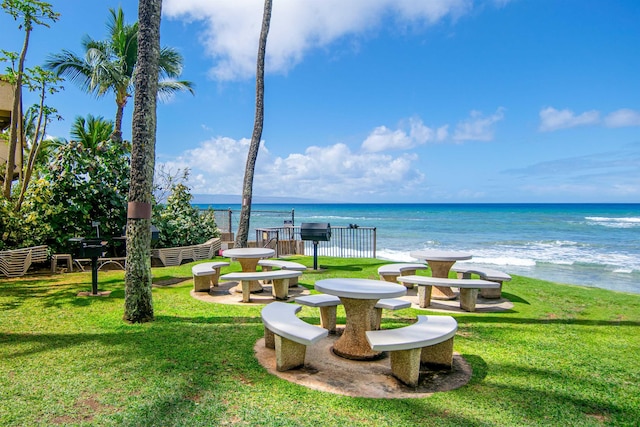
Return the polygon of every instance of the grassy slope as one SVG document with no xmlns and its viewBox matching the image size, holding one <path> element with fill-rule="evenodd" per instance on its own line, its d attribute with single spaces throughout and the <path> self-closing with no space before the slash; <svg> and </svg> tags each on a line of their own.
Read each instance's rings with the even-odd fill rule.
<svg viewBox="0 0 640 427">
<path fill-rule="evenodd" d="M 419 399 L 375 399 L 353 398 L 310 390 L 267 374 L 253 357 L 253 345 L 263 332 L 258 307 L 204 303 L 191 297 L 190 264 L 179 267 L 154 269 L 155 281 L 181 277 L 187 281 L 172 287 L 154 288 L 155 323 L 133 325 L 123 324 L 123 272 L 99 272 L 100 290 L 113 290 L 108 298 L 78 298 L 76 293 L 90 289 L 90 273 L 33 276 L 0 281 L 0 425 L 197 425 L 284 426 L 353 425 L 374 426 L 453 425 L 468 426 L 517 425 L 637 425 L 640 414 L 640 295 L 563 285 L 520 277 L 505 285 L 505 295 L 515 303 L 513 312 L 485 314 L 469 313 L 454 315 L 460 324 L 454 347 L 474 367 L 471 383 L 457 390 Z M 336 276 L 375 278 L 379 260 L 320 258 L 320 264 L 328 269 L 322 274 L 305 273 L 300 282 L 310 288 L 317 279 Z M 424 311 L 410 309 L 385 313 L 383 327 L 400 326 Z M 316 311 L 306 306 L 300 315 L 310 322 L 319 322 Z M 296 260 L 312 266 L 311 257 Z M 344 311 L 338 311 L 339 322 L 344 322 Z M 240 269 L 235 262 L 230 269 Z"/>
</svg>

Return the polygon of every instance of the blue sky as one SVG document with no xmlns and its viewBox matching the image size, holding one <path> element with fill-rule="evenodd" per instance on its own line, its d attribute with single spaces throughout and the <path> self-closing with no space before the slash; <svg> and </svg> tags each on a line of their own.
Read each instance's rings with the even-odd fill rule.
<svg viewBox="0 0 640 427">
<path fill-rule="evenodd" d="M 254 196 L 295 197 L 331 202 L 640 202 L 640 2 L 631 0 L 317 0 L 275 0 L 268 42 L 264 132 L 254 180 Z M 177 49 L 185 56 L 183 78 L 195 83 L 196 95 L 180 94 L 158 108 L 156 163 L 172 170 L 191 168 L 190 188 L 193 194 L 240 194 L 248 145 L 253 128 L 255 93 L 255 63 L 263 3 L 259 0 L 212 1 L 204 0 L 164 0 L 161 43 Z M 122 6 L 128 22 L 137 20 L 137 1 L 66 0 L 52 2 L 62 18 L 48 29 L 37 27 L 32 34 L 27 66 L 41 65 L 49 54 L 66 49 L 82 54 L 80 40 L 86 34 L 95 39 L 105 39 L 108 8 Z M 95 100 L 66 81 L 65 90 L 47 100 L 65 119 L 50 126 L 49 134 L 66 137 L 75 116 L 91 114 L 113 119 L 116 110 L 113 95 Z M 0 14 L 4 50 L 20 50 L 23 37 L 7 14 Z M 129 139 L 133 101 L 125 109 L 124 137 Z"/>
</svg>

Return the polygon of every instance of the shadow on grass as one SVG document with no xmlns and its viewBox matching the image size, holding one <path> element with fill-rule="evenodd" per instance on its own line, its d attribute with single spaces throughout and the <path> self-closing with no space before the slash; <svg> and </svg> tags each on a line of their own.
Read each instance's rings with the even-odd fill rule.
<svg viewBox="0 0 640 427">
<path fill-rule="evenodd" d="M 475 324 L 485 323 L 508 324 L 518 324 L 563 325 L 599 326 L 640 326 L 640 321 L 613 320 L 593 320 L 581 319 L 559 318 L 525 318 L 501 317 L 495 316 L 495 313 L 482 313 L 482 316 L 457 315 L 454 313 L 455 318 L 460 322 L 477 323 Z"/>
<path fill-rule="evenodd" d="M 471 379 L 471 383 L 475 383 L 483 381 L 486 377 L 488 372 L 488 366 L 484 359 L 478 355 L 462 354 L 461 356 L 472 366 L 473 370 L 473 374 Z"/>
<path fill-rule="evenodd" d="M 520 303 L 528 305 L 530 305 L 530 302 L 514 294 L 509 293 L 502 291 L 501 296 L 502 294 L 502 297 L 514 303 Z"/>
</svg>

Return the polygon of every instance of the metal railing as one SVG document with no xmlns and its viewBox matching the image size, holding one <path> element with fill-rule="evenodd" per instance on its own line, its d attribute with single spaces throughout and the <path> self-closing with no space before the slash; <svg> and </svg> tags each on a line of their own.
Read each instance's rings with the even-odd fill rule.
<svg viewBox="0 0 640 427">
<path fill-rule="evenodd" d="M 220 231 L 226 233 L 234 233 L 234 221 L 236 224 L 239 222 L 240 210 L 235 210 L 228 208 L 230 209 L 212 209 L 214 212 L 217 226 Z M 251 210 L 252 220 L 253 221 L 266 214 L 271 218 L 281 224 L 284 221 L 290 222 L 290 224 L 294 224 L 294 210 L 292 209 L 288 211 Z M 268 226 L 271 224 L 265 224 Z"/>
<path fill-rule="evenodd" d="M 342 226 L 331 226 L 331 240 L 318 242 L 318 255 L 346 258 L 376 258 L 376 227 Z M 313 254 L 313 242 L 300 240 L 300 226 L 285 226 L 281 227 L 256 228 L 256 246 L 273 248 L 276 252 L 276 256 L 291 254 Z"/>
</svg>

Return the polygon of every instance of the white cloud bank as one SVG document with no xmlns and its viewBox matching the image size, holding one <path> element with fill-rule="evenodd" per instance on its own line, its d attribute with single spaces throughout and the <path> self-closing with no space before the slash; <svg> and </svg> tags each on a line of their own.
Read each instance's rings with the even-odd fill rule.
<svg viewBox="0 0 640 427">
<path fill-rule="evenodd" d="M 362 150 L 366 152 L 377 152 L 397 150 L 407 150 L 427 143 L 440 142 L 487 141 L 494 140 L 495 124 L 504 118 L 504 108 L 500 107 L 495 113 L 487 117 L 477 110 L 471 111 L 469 118 L 458 122 L 451 138 L 449 132 L 449 124 L 433 127 L 426 126 L 420 118 L 413 118 L 401 122 L 398 128 L 394 130 L 384 126 L 376 127 L 368 136 L 362 144 Z"/>
<path fill-rule="evenodd" d="M 425 126 L 421 119 L 413 118 L 401 124 L 399 129 L 393 130 L 383 126 L 376 127 L 362 144 L 362 149 L 367 152 L 378 152 L 392 150 L 404 150 L 433 141 L 444 141 L 448 135 L 448 125 L 442 126 L 436 129 Z"/>
<path fill-rule="evenodd" d="M 324 147 L 312 146 L 307 148 L 304 153 L 293 153 L 285 157 L 272 156 L 265 144 L 261 146 L 256 166 L 253 191 L 255 195 L 282 197 L 298 197 L 348 202 L 369 200 L 373 197 L 400 196 L 414 192 L 416 187 L 423 188 L 424 175 L 414 167 L 419 156 L 407 153 L 396 156 L 374 153 L 354 152 L 343 143 Z M 191 168 L 191 174 L 188 184 L 193 194 L 241 194 L 244 171 L 249 143 L 248 139 L 234 140 L 223 136 L 203 142 L 198 148 L 186 151 L 174 160 L 162 163 L 169 170 Z"/>
<path fill-rule="evenodd" d="M 481 141 L 491 141 L 494 137 L 494 125 L 504 118 L 504 108 L 500 107 L 495 113 L 487 117 L 483 116 L 481 112 L 475 110 L 471 112 L 470 118 L 459 123 L 456 127 L 453 137 L 454 141 L 468 141 L 472 140 Z"/>
<path fill-rule="evenodd" d="M 399 27 L 432 25 L 446 18 L 456 19 L 473 9 L 474 0 L 324 0 L 320 1 L 280 0 L 273 3 L 271 22 L 267 47 L 266 67 L 268 72 L 278 72 L 285 73 L 301 61 L 307 51 L 324 47 L 346 36 L 358 36 L 379 28 L 383 19 L 389 17 L 395 20 Z M 251 77 L 255 72 L 255 61 L 263 9 L 263 0 L 214 1 L 208 0 L 164 0 L 163 12 L 169 18 L 204 22 L 205 32 L 199 36 L 207 52 L 216 62 L 210 73 L 217 80 L 233 80 Z M 498 7 L 504 6 L 506 0 L 500 0 L 493 3 Z"/>
<path fill-rule="evenodd" d="M 609 128 L 636 126 L 640 126 L 640 112 L 629 109 L 620 109 L 610 113 L 601 120 L 601 112 L 594 110 L 588 111 L 578 114 L 568 109 L 558 110 L 552 107 L 548 107 L 541 110 L 539 114 L 540 118 L 540 123 L 539 130 L 542 132 L 547 132 L 582 126 L 591 126 L 603 124 Z"/>
<path fill-rule="evenodd" d="M 254 178 L 254 194 L 263 196 L 292 197 L 351 202 L 376 200 L 380 202 L 414 198 L 416 188 L 425 189 L 425 175 L 421 170 L 420 157 L 410 149 L 424 144 L 478 140 L 484 141 L 492 139 L 494 124 L 504 117 L 503 108 L 499 108 L 495 113 L 487 117 L 476 111 L 472 111 L 469 118 L 458 122 L 454 136 L 450 137 L 447 125 L 431 128 L 425 125 L 419 117 L 401 121 L 398 129 L 393 130 L 384 126 L 377 127 L 366 137 L 357 150 L 353 150 L 341 142 L 328 146 L 310 146 L 301 153 L 292 153 L 285 157 L 272 156 L 264 142 L 260 148 Z M 191 172 L 189 185 L 193 194 L 241 194 L 244 171 L 250 140 L 246 138 L 236 140 L 226 137 L 218 137 L 202 142 L 198 148 L 188 150 L 173 160 L 165 162 L 158 162 L 158 167 L 162 166 L 171 171 L 188 168 Z M 401 151 L 396 155 L 385 153 L 384 152 Z"/>
</svg>

